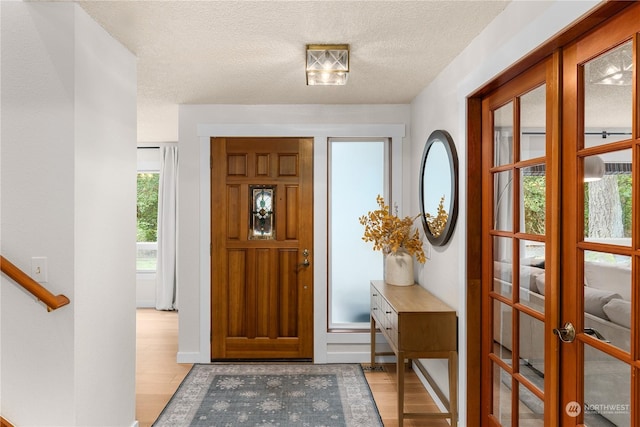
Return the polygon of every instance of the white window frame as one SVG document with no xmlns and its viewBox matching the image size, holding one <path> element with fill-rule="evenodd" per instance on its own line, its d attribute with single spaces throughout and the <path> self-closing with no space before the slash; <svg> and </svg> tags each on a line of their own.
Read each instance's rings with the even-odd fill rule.
<svg viewBox="0 0 640 427">
<path fill-rule="evenodd" d="M 333 244 L 332 240 L 332 229 L 331 214 L 334 208 L 331 190 L 333 188 L 332 177 L 333 143 L 346 143 L 351 142 L 355 143 L 380 142 L 384 144 L 383 153 L 383 177 L 382 188 L 379 194 L 384 197 L 385 201 L 390 200 L 391 177 L 390 173 L 391 165 L 391 139 L 386 137 L 356 138 L 335 137 L 328 139 L 328 159 L 329 163 L 328 178 L 328 191 L 327 214 L 329 218 L 328 231 L 327 237 L 329 241 L 328 250 L 328 261 L 327 272 L 328 280 L 327 299 L 328 303 L 327 307 L 328 311 L 327 324 L 328 330 L 333 331 L 370 331 L 370 321 L 362 322 L 349 322 L 337 323 L 333 322 L 333 286 L 332 261 L 333 257 L 331 256 Z M 360 215 L 367 214 L 364 208 Z M 380 253 L 380 264 L 382 264 L 383 259 Z M 368 293 L 362 297 L 368 299 Z M 355 223 L 353 227 L 358 227 L 359 224 Z M 369 277 L 369 280 L 376 279 L 373 277 Z M 369 249 L 373 252 L 373 247 Z M 372 205 L 375 201 L 376 200 L 372 200 Z"/>
</svg>

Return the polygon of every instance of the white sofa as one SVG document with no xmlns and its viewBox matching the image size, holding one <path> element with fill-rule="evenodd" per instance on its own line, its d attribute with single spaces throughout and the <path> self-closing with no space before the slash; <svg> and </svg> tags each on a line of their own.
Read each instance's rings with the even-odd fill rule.
<svg viewBox="0 0 640 427">
<path fill-rule="evenodd" d="M 626 351 L 630 351 L 631 269 L 627 266 L 595 262 L 585 262 L 585 273 L 584 303 L 585 309 L 585 328 L 592 328 L 613 345 Z M 587 351 L 585 357 L 585 403 L 590 405 L 599 404 L 628 404 L 630 400 L 630 387 L 621 387 L 622 384 L 629 383 L 630 371 L 627 366 L 612 360 L 601 352 Z M 523 315 L 520 319 L 520 358 L 542 377 L 544 373 L 544 324 L 531 316 Z M 545 273 L 543 261 L 527 260 L 520 268 L 520 302 L 544 313 Z M 512 351 L 512 317 L 511 308 L 504 304 L 494 304 L 494 342 L 508 351 Z M 494 290 L 509 297 L 511 296 L 512 268 L 510 263 L 494 262 Z M 629 413 L 604 413 L 600 415 L 616 425 L 628 425 Z"/>
</svg>

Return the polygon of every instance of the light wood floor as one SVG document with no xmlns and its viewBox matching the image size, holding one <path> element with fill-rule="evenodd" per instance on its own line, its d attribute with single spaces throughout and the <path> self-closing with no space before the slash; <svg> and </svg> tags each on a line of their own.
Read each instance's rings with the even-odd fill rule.
<svg viewBox="0 0 640 427">
<path fill-rule="evenodd" d="M 137 351 L 136 374 L 136 417 L 141 427 L 150 427 L 157 418 L 191 368 L 191 364 L 179 364 L 175 362 L 178 346 L 178 313 L 158 311 L 151 309 L 137 309 Z M 385 370 L 365 373 L 385 427 L 397 427 L 395 364 L 382 365 Z M 439 411 L 413 371 L 408 371 L 405 377 L 405 407 L 408 412 Z M 428 421 L 424 420 L 405 420 L 404 427 L 449 427 L 448 423 L 443 420 Z"/>
</svg>

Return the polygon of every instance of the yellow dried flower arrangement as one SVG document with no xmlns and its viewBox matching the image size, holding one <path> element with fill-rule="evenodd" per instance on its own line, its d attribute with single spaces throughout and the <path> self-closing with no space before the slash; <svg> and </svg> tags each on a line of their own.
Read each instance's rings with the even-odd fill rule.
<svg viewBox="0 0 640 427">
<path fill-rule="evenodd" d="M 364 225 L 365 229 L 362 239 L 367 242 L 373 242 L 374 245 L 373 250 L 380 250 L 386 253 L 396 253 L 398 250 L 403 249 L 410 254 L 415 256 L 418 262 L 422 263 L 426 262 L 426 258 L 418 229 L 413 227 L 413 223 L 420 215 L 413 217 L 408 216 L 401 220 L 396 214 L 391 213 L 390 207 L 386 205 L 383 197 L 378 195 L 376 199 L 379 209 L 371 211 L 359 218 L 359 222 Z"/>
<path fill-rule="evenodd" d="M 425 213 L 426 222 L 430 230 L 434 237 L 439 237 L 443 232 L 448 220 L 449 215 L 444 208 L 444 204 L 445 196 L 443 195 L 440 200 L 437 210 L 437 214 L 438 215 L 434 216 L 428 213 Z"/>
</svg>

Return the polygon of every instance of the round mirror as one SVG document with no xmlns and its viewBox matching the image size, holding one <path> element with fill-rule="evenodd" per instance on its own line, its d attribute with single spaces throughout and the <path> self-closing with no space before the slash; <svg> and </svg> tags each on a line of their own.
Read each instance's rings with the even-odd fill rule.
<svg viewBox="0 0 640 427">
<path fill-rule="evenodd" d="M 420 176 L 420 206 L 423 225 L 428 240 L 435 246 L 442 246 L 447 243 L 454 229 L 457 216 L 458 168 L 458 161 L 456 149 L 452 139 L 448 132 L 441 130 L 436 130 L 429 137 L 425 146 L 421 163 Z"/>
</svg>

